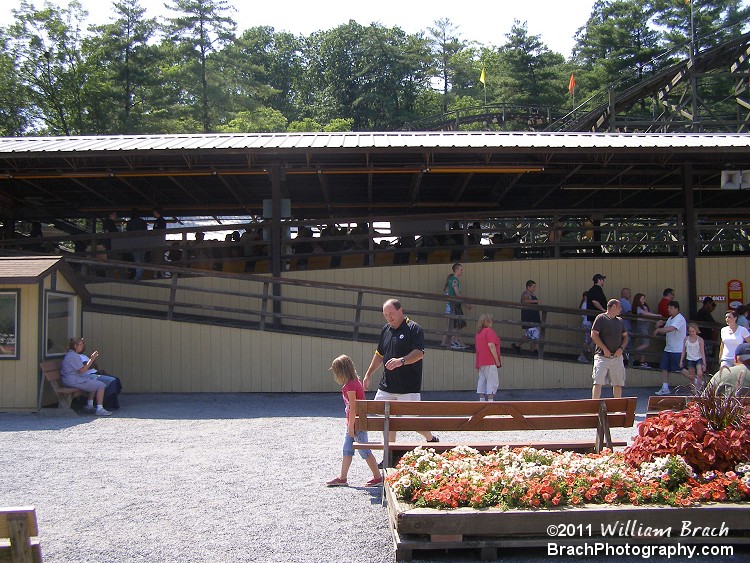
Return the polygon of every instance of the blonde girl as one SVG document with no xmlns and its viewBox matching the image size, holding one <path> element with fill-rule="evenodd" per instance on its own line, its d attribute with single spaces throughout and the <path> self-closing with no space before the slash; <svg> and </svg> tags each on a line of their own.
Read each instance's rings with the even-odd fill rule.
<svg viewBox="0 0 750 563">
<path fill-rule="evenodd" d="M 339 476 L 325 483 L 328 487 L 348 486 L 347 478 L 349 469 L 353 460 L 354 452 L 353 444 L 355 440 L 361 443 L 368 443 L 368 434 L 364 431 L 355 433 L 353 424 L 349 424 L 350 410 L 348 392 L 354 391 L 358 400 L 365 400 L 365 393 L 352 360 L 346 355 L 341 355 L 334 359 L 330 369 L 336 382 L 342 386 L 342 394 L 345 405 L 345 415 L 347 423 L 343 449 L 343 454 Z M 366 487 L 375 486 L 381 484 L 383 479 L 378 468 L 376 460 L 371 450 L 359 450 L 360 456 L 366 461 L 374 477 L 365 483 Z"/>
<path fill-rule="evenodd" d="M 683 349 L 681 354 L 680 363 L 682 367 L 682 374 L 690 379 L 697 391 L 703 388 L 703 375 L 706 364 L 705 349 L 704 341 L 699 335 L 700 330 L 696 323 L 692 322 L 688 324 L 688 334 L 684 342 Z"/>
</svg>

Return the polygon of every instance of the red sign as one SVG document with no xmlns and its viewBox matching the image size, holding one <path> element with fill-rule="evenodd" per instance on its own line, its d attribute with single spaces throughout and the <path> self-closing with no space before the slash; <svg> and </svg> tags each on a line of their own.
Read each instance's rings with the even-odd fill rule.
<svg viewBox="0 0 750 563">
<path fill-rule="evenodd" d="M 728 309 L 735 310 L 744 304 L 744 286 L 742 281 L 734 279 L 727 282 L 727 303 Z"/>
</svg>

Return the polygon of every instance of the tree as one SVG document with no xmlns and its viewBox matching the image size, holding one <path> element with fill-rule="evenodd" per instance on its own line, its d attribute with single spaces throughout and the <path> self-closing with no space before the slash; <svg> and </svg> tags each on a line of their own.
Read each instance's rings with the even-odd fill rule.
<svg viewBox="0 0 750 563">
<path fill-rule="evenodd" d="M 651 0 L 655 25 L 660 26 L 663 45 L 670 50 L 679 50 L 682 54 L 681 58 L 686 58 L 690 55 L 691 32 L 694 31 L 695 43 L 694 47 L 696 52 L 718 45 L 729 38 L 738 37 L 742 32 L 742 24 L 746 24 L 750 18 L 750 5 L 743 7 L 743 0 L 705 0 L 686 2 L 679 0 Z M 691 28 L 691 9 L 692 10 L 693 24 Z"/>
<path fill-rule="evenodd" d="M 656 69 L 655 57 L 661 52 L 658 33 L 650 27 L 650 20 L 654 13 L 648 0 L 597 0 L 592 9 L 592 13 L 585 26 L 579 29 L 576 34 L 576 45 L 573 52 L 573 60 L 576 70 L 579 70 L 578 82 L 590 91 L 606 89 L 609 85 L 617 83 L 629 85 L 644 78 Z"/>
<path fill-rule="evenodd" d="M 427 28 L 430 34 L 429 44 L 434 56 L 435 71 L 439 75 L 442 86 L 442 107 L 443 113 L 447 112 L 449 101 L 449 93 L 451 85 L 453 81 L 453 67 L 454 57 L 464 48 L 464 44 L 459 40 L 458 29 L 446 18 L 435 20 L 434 27 Z"/>
<path fill-rule="evenodd" d="M 305 87 L 300 98 L 309 110 L 308 116 L 322 124 L 337 118 L 352 118 L 355 130 L 391 129 L 414 117 L 414 109 L 420 91 L 428 86 L 430 57 L 425 38 L 418 36 L 408 35 L 399 28 L 387 28 L 376 23 L 366 28 L 351 20 L 346 24 L 328 31 L 316 32 L 307 39 L 304 52 L 307 62 Z"/>
<path fill-rule="evenodd" d="M 414 106 L 417 91 L 427 85 L 429 65 L 429 53 L 426 42 L 421 36 L 410 36 L 398 27 L 387 28 L 378 24 L 372 24 L 366 29 L 361 72 L 362 80 L 360 94 L 355 101 L 355 108 L 366 129 L 394 129 L 414 117 Z"/>
<path fill-rule="evenodd" d="M 156 57 L 157 49 L 150 44 L 156 33 L 158 27 L 155 19 L 144 19 L 145 9 L 140 6 L 138 0 L 123 0 L 113 4 L 116 19 L 111 23 L 90 28 L 94 35 L 83 42 L 87 60 L 96 61 L 92 73 L 91 80 L 87 81 L 86 88 L 92 95 L 88 98 L 95 102 L 91 112 L 98 122 L 97 133 L 141 133 L 150 131 L 148 116 L 153 114 L 158 97 L 155 93 L 161 82 L 158 62 Z"/>
<path fill-rule="evenodd" d="M 500 61 L 503 77 L 499 85 L 504 101 L 536 105 L 562 105 L 565 99 L 566 89 L 560 88 L 564 73 L 564 57 L 549 50 L 538 35 L 529 35 L 526 22 L 522 23 L 516 20 L 507 36 L 507 41 L 500 49 Z"/>
<path fill-rule="evenodd" d="M 10 40 L 7 36 L 5 28 L 0 30 L 0 136 L 20 136 L 31 126 L 33 109 L 29 103 L 30 95 L 19 74 L 15 59 L 9 47 Z"/>
<path fill-rule="evenodd" d="M 86 133 L 90 131 L 83 95 L 87 78 L 81 54 L 82 31 L 80 26 L 87 14 L 77 1 L 73 1 L 65 8 L 60 8 L 48 3 L 39 11 L 23 0 L 19 9 L 13 11 L 16 21 L 8 30 L 9 47 L 12 51 L 18 75 L 26 86 L 32 108 L 28 123 L 40 121 L 39 133 L 69 135 Z"/>
<path fill-rule="evenodd" d="M 272 27 L 255 27 L 247 30 L 235 41 L 223 50 L 222 57 L 224 68 L 222 72 L 227 89 L 231 94 L 231 111 L 253 111 L 265 104 L 278 110 L 289 120 L 299 117 L 299 109 L 295 106 L 296 97 L 295 83 L 302 76 L 301 40 L 288 33 L 275 33 Z"/>
<path fill-rule="evenodd" d="M 184 61 L 183 74 L 183 85 L 185 100 L 190 107 L 197 101 L 197 117 L 205 133 L 211 132 L 225 101 L 224 97 L 223 80 L 220 74 L 213 72 L 215 66 L 222 66 L 219 59 L 214 66 L 213 55 L 217 60 L 220 56 L 220 48 L 234 39 L 235 21 L 227 15 L 233 9 L 226 0 L 172 0 L 172 5 L 166 5 L 179 15 L 168 19 L 167 34 L 168 38 L 177 44 Z"/>
<path fill-rule="evenodd" d="M 266 107 L 262 107 L 253 112 L 247 111 L 240 112 L 225 125 L 219 126 L 218 130 L 221 132 L 286 132 L 288 121 L 280 111 Z"/>
</svg>

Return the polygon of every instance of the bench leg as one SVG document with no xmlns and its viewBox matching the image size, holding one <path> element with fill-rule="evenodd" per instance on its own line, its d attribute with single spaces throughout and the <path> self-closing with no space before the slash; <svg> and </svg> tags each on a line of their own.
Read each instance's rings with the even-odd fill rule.
<svg viewBox="0 0 750 563">
<path fill-rule="evenodd" d="M 12 513 L 7 515 L 11 547 L 11 561 L 22 563 L 33 563 L 30 535 L 30 531 L 28 527 L 28 513 Z"/>
</svg>

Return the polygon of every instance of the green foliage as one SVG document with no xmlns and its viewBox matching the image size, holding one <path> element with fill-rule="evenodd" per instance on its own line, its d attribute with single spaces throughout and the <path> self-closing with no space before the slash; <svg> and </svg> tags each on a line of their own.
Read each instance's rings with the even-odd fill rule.
<svg viewBox="0 0 750 563">
<path fill-rule="evenodd" d="M 240 112 L 225 125 L 221 125 L 217 128 L 219 132 L 284 132 L 287 128 L 287 120 L 281 112 L 275 109 L 267 107 L 262 107 L 252 112 L 246 111 Z"/>
<path fill-rule="evenodd" d="M 661 50 L 658 32 L 650 26 L 650 21 L 655 13 L 648 0 L 615 0 L 607 3 L 600 0 L 594 4 L 592 13 L 586 25 L 577 32 L 574 53 L 576 70 L 580 69 L 578 76 L 579 91 L 582 97 L 589 92 L 606 88 L 611 84 L 616 84 L 621 89 L 643 79 L 668 62 L 654 60 Z"/>
<path fill-rule="evenodd" d="M 561 69 L 565 61 L 561 55 L 551 52 L 541 40 L 540 35 L 529 35 L 526 24 L 516 21 L 511 30 L 506 36 L 508 40 L 500 49 L 500 63 L 504 80 L 499 84 L 503 101 L 533 104 L 561 104 L 565 101 L 566 88 L 561 88 L 562 76 Z"/>
<path fill-rule="evenodd" d="M 288 128 L 288 132 L 292 132 L 296 133 L 301 132 L 318 132 L 323 130 L 323 126 L 316 121 L 310 118 L 305 118 L 298 121 L 294 121 L 290 123 Z"/>
<path fill-rule="evenodd" d="M 343 132 L 352 131 L 354 123 L 352 118 L 346 119 L 336 118 L 331 120 L 328 124 L 323 127 L 323 132 Z"/>
<path fill-rule="evenodd" d="M 9 40 L 2 29 L 0 29 L 0 43 L 3 47 L 0 53 L 0 136 L 17 136 L 23 134 L 31 125 L 31 107 L 29 101 L 30 95 L 19 74 L 13 57 L 8 51 Z"/>
<path fill-rule="evenodd" d="M 195 109 L 194 117 L 202 123 L 203 132 L 211 132 L 218 120 L 217 109 L 226 103 L 222 78 L 220 48 L 234 39 L 235 21 L 228 15 L 233 9 L 226 0 L 173 0 L 170 8 L 175 12 L 175 16 L 169 19 L 167 30 L 168 38 L 176 43 L 185 63 L 181 86 L 186 96 L 198 102 L 189 105 Z"/>
<path fill-rule="evenodd" d="M 187 133 L 216 131 L 388 130 L 454 109 L 493 103 L 559 109 L 573 106 L 567 88 L 571 71 L 576 75 L 578 101 L 597 95 L 601 102 L 612 84 L 618 89 L 634 84 L 688 53 L 692 7 L 697 49 L 704 49 L 740 34 L 750 18 L 750 6 L 740 0 L 709 0 L 687 4 L 682 0 L 598 0 L 578 34 L 572 60 L 549 50 L 540 36 L 530 33 L 525 23 L 515 21 L 501 46 L 479 45 L 463 38 L 449 19 L 439 19 L 424 32 L 413 34 L 377 23 L 365 26 L 353 21 L 304 37 L 262 26 L 249 28 L 236 37 L 230 0 L 169 0 L 170 16 L 162 23 L 146 17 L 139 0 L 115 0 L 112 22 L 84 29 L 86 13 L 75 0 L 62 9 L 48 2 L 40 10 L 24 0 L 14 11 L 15 23 L 0 32 L 0 135 L 48 134 Z M 732 79 L 716 77 L 698 93 L 721 115 L 737 113 Z M 538 125 L 533 108 L 527 117 L 518 111 L 502 123 L 474 123 L 463 129 L 526 129 Z M 630 115 L 650 115 L 654 109 L 647 98 L 639 107 L 617 109 Z M 485 86 L 478 82 L 482 67 L 486 72 Z"/>
<path fill-rule="evenodd" d="M 158 98 L 153 94 L 159 89 L 160 80 L 158 49 L 150 44 L 155 35 L 157 28 L 156 19 L 144 19 L 145 10 L 139 5 L 138 0 L 124 0 L 113 4 L 116 19 L 111 24 L 93 27 L 95 35 L 84 40 L 83 49 L 86 60 L 96 62 L 91 65 L 90 77 L 85 86 L 88 99 L 92 100 L 92 115 L 95 120 L 95 132 L 100 133 L 149 133 L 148 116 L 157 109 L 156 102 Z"/>
</svg>

